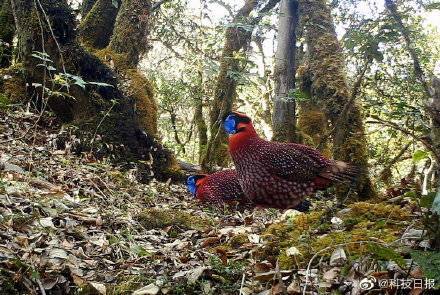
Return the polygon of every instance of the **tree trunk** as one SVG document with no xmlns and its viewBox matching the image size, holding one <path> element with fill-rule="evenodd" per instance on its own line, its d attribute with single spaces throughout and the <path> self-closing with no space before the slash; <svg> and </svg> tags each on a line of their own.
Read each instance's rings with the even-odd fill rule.
<svg viewBox="0 0 440 295">
<path fill-rule="evenodd" d="M 295 63 L 296 55 L 296 28 L 298 24 L 298 2 L 294 0 L 282 0 L 280 5 L 279 12 L 278 35 L 277 39 L 278 43 L 275 58 L 274 74 L 275 92 L 273 102 L 273 111 L 272 120 L 274 136 L 272 140 L 293 142 L 296 141 L 296 119 L 295 115 L 296 111 L 296 104 L 293 95 L 293 91 L 295 88 L 295 81 L 296 67 Z"/>
<path fill-rule="evenodd" d="M 113 32 L 117 14 L 119 9 L 113 5 L 113 1 L 107 0 L 95 0 L 93 6 L 90 10 L 83 18 L 79 27 L 79 37 L 82 44 L 89 49 L 102 49 L 108 46 Z"/>
<path fill-rule="evenodd" d="M 428 109 L 431 117 L 431 135 L 430 135 L 434 151 L 435 161 L 436 159 L 438 170 L 440 167 L 439 159 L 440 151 L 440 79 L 434 76 L 432 80 L 432 92 L 431 99 L 428 105 Z"/>
<path fill-rule="evenodd" d="M 95 57 L 83 49 L 76 41 L 75 26 L 75 18 L 69 6 L 65 0 L 40 0 L 42 7 L 35 8 L 33 1 L 23 0 L 12 0 L 18 38 L 28 85 L 35 83 L 46 84 L 49 88 L 51 83 L 44 68 L 35 66 L 42 61 L 31 56 L 33 51 L 46 52 L 50 57 L 59 73 L 67 72 L 81 77 L 87 81 L 97 81 L 112 85 L 112 87 L 103 87 L 89 86 L 85 89 L 75 85 L 63 90 L 68 92 L 75 100 L 57 96 L 49 96 L 49 105 L 62 120 L 75 123 L 79 128 L 79 135 L 83 138 L 82 143 L 94 142 L 96 133 L 101 135 L 103 144 L 99 148 L 104 151 L 106 155 L 111 154 L 118 161 L 128 162 L 139 160 L 151 163 L 145 166 L 141 178 L 148 179 L 154 176 L 160 179 L 168 177 L 173 171 L 175 163 L 169 151 L 163 148 L 150 133 L 141 128 L 132 99 L 121 90 L 119 85 L 124 84 L 117 78 L 117 74 Z M 32 95 L 44 100 L 40 88 L 29 87 Z M 39 20 L 43 26 L 44 34 L 43 40 L 40 31 Z M 47 15 L 47 21 L 43 15 Z M 49 29 L 48 23 L 52 25 Z"/>
<path fill-rule="evenodd" d="M 127 56 L 128 65 L 133 68 L 137 66 L 141 57 L 149 48 L 147 37 L 149 32 L 149 23 L 151 6 L 151 2 L 147 0 L 124 0 L 122 4 L 116 20 L 115 28 L 108 48 L 118 54 L 123 54 Z"/>
<path fill-rule="evenodd" d="M 83 0 L 81 6 L 81 16 L 84 18 L 92 8 L 93 7 L 97 0 Z M 110 2 L 109 0 L 108 2 Z"/>
<path fill-rule="evenodd" d="M 212 170 L 214 165 L 225 166 L 228 161 L 228 157 L 226 141 L 227 137 L 225 132 L 221 127 L 222 120 L 225 115 L 232 110 L 232 106 L 236 96 L 237 79 L 233 74 L 241 71 L 240 62 L 238 56 L 239 50 L 246 50 L 251 38 L 252 32 L 251 30 L 243 28 L 242 23 L 248 23 L 247 20 L 250 14 L 255 8 L 258 2 L 257 0 L 246 0 L 243 6 L 234 17 L 231 25 L 227 28 L 225 36 L 225 42 L 220 63 L 220 71 L 217 80 L 214 97 L 210 111 L 210 138 L 207 145 L 206 152 L 202 161 L 202 167 L 207 170 Z"/>
<path fill-rule="evenodd" d="M 367 140 L 364 130 L 360 105 L 351 99 L 350 92 L 346 79 L 344 56 L 338 41 L 330 9 L 325 0 L 300 0 L 300 14 L 304 19 L 309 56 L 309 65 L 312 83 L 311 88 L 313 97 L 324 107 L 323 111 L 330 122 L 333 138 L 333 157 L 356 165 L 364 171 L 359 178 L 356 189 L 359 198 L 364 199 L 370 198 L 376 195 L 368 174 Z M 344 198 L 348 192 L 344 189 L 340 189 L 338 193 L 339 198 Z M 348 111 L 343 110 L 349 107 Z"/>
<path fill-rule="evenodd" d="M 208 141 L 207 132 L 207 128 L 205 120 L 203 116 L 203 80 L 202 73 L 200 70 L 198 73 L 199 77 L 198 86 L 194 92 L 197 94 L 195 100 L 195 112 L 194 117 L 198 133 L 199 143 L 199 162 L 200 164 L 205 153 Z"/>
<path fill-rule="evenodd" d="M 0 68 L 6 68 L 11 65 L 12 57 L 13 40 L 15 31 L 14 18 L 12 13 L 11 4 L 10 0 L 2 0 L 0 3 Z"/>
</svg>

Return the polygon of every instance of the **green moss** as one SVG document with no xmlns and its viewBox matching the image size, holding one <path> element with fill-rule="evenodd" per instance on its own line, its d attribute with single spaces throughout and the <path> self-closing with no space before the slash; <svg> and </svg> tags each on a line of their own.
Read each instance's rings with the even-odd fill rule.
<svg viewBox="0 0 440 295">
<path fill-rule="evenodd" d="M 2 43 L 6 43 L 9 45 L 7 46 L 2 45 L 4 44 L 0 44 L 0 68 L 7 67 L 11 64 L 12 56 L 12 47 L 13 39 L 15 31 L 14 18 L 12 12 L 11 5 L 11 1 L 2 1 L 0 9 L 0 39 Z"/>
<path fill-rule="evenodd" d="M 152 209 L 147 209 L 141 212 L 136 218 L 146 229 L 151 229 L 164 228 L 170 226 L 175 226 L 184 230 L 191 229 L 199 230 L 203 231 L 207 229 L 212 225 L 212 221 L 192 214 L 184 211 L 171 209 L 162 209 L 150 208 Z"/>
<path fill-rule="evenodd" d="M 409 220 L 410 216 L 407 210 L 401 208 L 397 205 L 391 205 L 380 203 L 375 204 L 364 202 L 358 202 L 353 204 L 348 207 L 352 209 L 348 214 L 349 217 L 354 218 L 361 218 L 366 219 L 373 222 L 377 222 L 379 218 L 380 219 L 401 220 L 399 221 Z"/>
<path fill-rule="evenodd" d="M 230 245 L 231 248 L 238 248 L 242 245 L 249 242 L 249 240 L 247 234 L 238 234 L 234 236 L 229 240 L 228 245 Z"/>
<path fill-rule="evenodd" d="M 26 87 L 26 83 L 24 79 L 23 69 L 21 64 L 17 64 L 9 68 L 0 70 L 0 92 L 3 97 L 2 101 L 9 104 L 20 103 L 24 102 L 27 98 Z"/>
<path fill-rule="evenodd" d="M 128 92 L 129 96 L 133 98 L 135 102 L 136 106 L 136 111 L 141 128 L 142 126 L 149 134 L 156 135 L 157 133 L 157 105 L 154 96 L 153 88 L 149 80 L 142 74 L 138 70 L 130 69 L 125 72 L 127 78 L 129 82 Z"/>
<path fill-rule="evenodd" d="M 381 241 L 388 244 L 399 238 L 410 220 L 409 214 L 398 206 L 360 202 L 350 205 L 351 210 L 339 216 L 342 220 L 345 227 L 338 230 L 334 229 L 331 224 L 322 222 L 323 212 L 316 211 L 308 214 L 301 214 L 289 220 L 271 225 L 261 237 L 268 242 L 266 246 L 261 248 L 256 254 L 259 259 L 278 260 L 282 269 L 290 269 L 296 267 L 305 267 L 313 255 L 327 248 L 329 249 L 320 254 L 324 257 L 329 257 L 337 244 L 346 244 L 344 247 L 348 255 L 353 258 L 369 253 L 367 241 Z M 291 247 L 296 247 L 301 254 L 294 257 L 286 255 L 286 250 Z"/>
<path fill-rule="evenodd" d="M 148 50 L 149 43 L 146 37 L 149 31 L 149 20 L 151 5 L 151 1 L 144 1 L 124 0 L 122 4 L 116 20 L 115 27 L 110 42 L 109 47 L 115 52 L 124 54 L 128 63 L 129 63 L 131 68 L 135 68 L 139 62 L 140 57 Z"/>
<path fill-rule="evenodd" d="M 336 159 L 351 162 L 368 172 L 368 163 L 367 142 L 362 119 L 361 106 L 355 102 L 351 102 L 351 93 L 346 78 L 344 55 L 338 40 L 329 5 L 323 0 L 300 0 L 300 15 L 305 16 L 303 20 L 306 33 L 307 45 L 309 50 L 308 69 L 311 73 L 310 77 L 311 83 L 307 85 L 312 96 L 319 104 L 326 117 L 331 123 L 329 130 L 332 130 L 333 148 L 333 154 Z M 375 197 L 375 191 L 367 172 L 358 177 L 356 190 L 357 196 L 363 200 Z M 344 200 L 350 190 L 344 186 L 339 186 L 336 191 L 337 197 Z M 344 111 L 345 105 L 351 103 L 349 111 Z"/>
<path fill-rule="evenodd" d="M 0 93 L 0 109 L 7 109 L 10 103 L 10 101 L 4 94 Z"/>
<path fill-rule="evenodd" d="M 150 81 L 141 73 L 137 69 L 131 68 L 132 66 L 125 54 L 117 53 L 107 48 L 96 52 L 95 55 L 115 69 L 120 74 L 120 78 L 126 82 L 128 86 L 123 89 L 125 95 L 134 100 L 136 105 L 135 108 L 140 126 L 148 133 L 152 135 L 157 135 L 157 104 L 155 100 L 153 88 Z"/>
<path fill-rule="evenodd" d="M 104 0 L 97 0 L 90 11 L 82 21 L 79 27 L 79 33 L 80 41 L 88 48 L 93 50 L 105 48 L 109 43 L 113 30 L 118 10 L 112 3 L 112 1 Z"/>
<path fill-rule="evenodd" d="M 110 287 L 109 294 L 118 295 L 127 294 L 131 294 L 136 290 L 140 288 L 153 282 L 155 282 L 153 278 L 146 277 L 142 275 L 126 275 L 128 276 L 123 276 L 119 278 L 118 279 L 118 283 L 114 284 L 114 286 Z"/>
</svg>

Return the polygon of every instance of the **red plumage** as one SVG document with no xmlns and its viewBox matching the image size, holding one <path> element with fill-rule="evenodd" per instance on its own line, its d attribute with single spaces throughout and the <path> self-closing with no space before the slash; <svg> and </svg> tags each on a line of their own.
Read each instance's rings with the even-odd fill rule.
<svg viewBox="0 0 440 295">
<path fill-rule="evenodd" d="M 238 201 L 244 198 L 244 194 L 238 180 L 237 174 L 235 170 L 222 170 L 206 176 L 197 180 L 196 184 L 197 188 L 195 197 L 201 201 L 211 202 L 215 203 L 222 202 Z"/>
<path fill-rule="evenodd" d="M 233 112 L 233 115 L 239 118 L 236 128 L 238 132 L 229 136 L 229 150 L 235 165 L 241 186 L 247 198 L 257 205 L 262 206 L 287 209 L 296 207 L 305 197 L 320 189 L 324 189 L 332 185 L 334 181 L 352 181 L 355 177 L 358 170 L 344 162 L 327 159 L 316 150 L 304 145 L 292 143 L 283 143 L 266 141 L 258 136 L 249 118 L 242 114 Z"/>
</svg>

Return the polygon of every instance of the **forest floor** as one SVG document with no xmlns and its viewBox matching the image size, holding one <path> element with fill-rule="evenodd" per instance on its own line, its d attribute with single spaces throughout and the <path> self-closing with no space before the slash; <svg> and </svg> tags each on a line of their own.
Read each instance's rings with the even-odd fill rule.
<svg viewBox="0 0 440 295">
<path fill-rule="evenodd" d="M 372 288 L 385 292 L 398 288 L 405 289 L 413 295 L 431 287 L 423 270 L 423 248 L 429 247 L 423 236 L 421 215 L 416 204 L 408 198 L 400 198 L 392 204 L 381 201 L 353 203 L 338 210 L 333 201 L 322 197 L 315 200 L 309 213 L 272 210 L 237 211 L 232 208 L 210 207 L 195 201 L 181 184 L 152 182 L 148 184 L 136 182 L 136 169 L 127 170 L 104 161 L 97 161 L 89 153 L 75 154 L 70 149 L 76 138 L 49 115 L 40 116 L 20 109 L 0 110 L 0 294 L 300 294 L 306 284 L 306 292 L 332 292 L 360 294 L 363 289 Z M 396 279 L 407 280 L 407 288 L 391 285 Z M 423 280 L 423 287 L 417 287 L 418 280 Z M 419 267 L 414 261 L 415 257 L 419 257 Z"/>
</svg>

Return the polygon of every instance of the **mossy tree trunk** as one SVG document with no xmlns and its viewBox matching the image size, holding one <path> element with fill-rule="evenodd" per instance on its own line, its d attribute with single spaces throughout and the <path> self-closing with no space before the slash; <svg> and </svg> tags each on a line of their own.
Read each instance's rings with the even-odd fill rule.
<svg viewBox="0 0 440 295">
<path fill-rule="evenodd" d="M 81 4 L 81 16 L 84 18 L 92 8 L 97 0 L 83 0 Z M 107 1 L 110 2 L 112 1 Z"/>
<path fill-rule="evenodd" d="M 91 49 L 102 49 L 108 46 L 110 39 L 112 36 L 119 5 L 115 6 L 111 0 L 96 0 L 86 15 L 84 15 L 79 28 L 79 37 L 82 44 Z M 93 4 L 85 0 L 85 5 Z"/>
<path fill-rule="evenodd" d="M 109 48 L 116 53 L 127 55 L 127 62 L 134 68 L 137 66 L 142 55 L 146 53 L 149 48 L 149 43 L 147 39 L 149 31 L 149 26 L 151 7 L 151 1 L 145 0 L 124 0 L 121 6 L 117 17 L 115 26 L 112 37 L 110 41 Z"/>
<path fill-rule="evenodd" d="M 17 34 L 28 85 L 45 84 L 51 88 L 48 74 L 43 68 L 35 66 L 42 61 L 31 56 L 33 51 L 38 51 L 47 53 L 53 61 L 54 65 L 59 73 L 67 72 L 81 77 L 87 81 L 97 81 L 112 85 L 112 87 L 87 86 L 86 90 L 73 84 L 67 91 L 75 100 L 64 97 L 48 97 L 49 105 L 62 120 L 76 124 L 79 128 L 79 135 L 85 138 L 82 142 L 89 142 L 93 139 L 96 132 L 100 134 L 104 144 L 100 148 L 111 147 L 105 155 L 111 154 L 117 160 L 127 162 L 142 160 L 151 164 L 143 166 L 141 177 L 145 179 L 154 176 L 161 179 L 169 176 L 174 164 L 174 160 L 169 151 L 163 148 L 149 132 L 142 128 L 137 117 L 133 100 L 119 88 L 122 83 L 118 78 L 117 74 L 96 57 L 87 52 L 77 42 L 75 31 L 75 18 L 69 6 L 65 0 L 40 0 L 42 7 L 35 7 L 33 1 L 23 0 L 12 0 L 14 16 L 16 20 Z M 43 100 L 41 88 L 30 88 L 29 97 L 39 96 Z M 42 24 L 44 33 L 42 38 L 40 24 Z M 48 18 L 47 22 L 43 15 L 43 9 Z M 49 30 L 48 23 L 53 26 Z"/>
<path fill-rule="evenodd" d="M 311 94 L 323 108 L 326 118 L 330 121 L 333 138 L 333 157 L 359 166 L 363 171 L 358 180 L 356 191 L 359 198 L 366 199 L 374 196 L 375 192 L 368 174 L 368 165 L 367 142 L 362 118 L 361 107 L 355 100 L 351 99 L 350 91 L 346 80 L 345 63 L 342 50 L 338 41 L 330 9 L 325 0 L 300 0 L 300 15 L 304 18 L 304 22 L 309 55 L 308 65 L 311 73 Z M 344 188 L 338 191 L 339 198 L 346 198 L 347 192 Z M 345 111 L 347 104 L 349 109 Z"/>
<path fill-rule="evenodd" d="M 203 78 L 202 71 L 198 70 L 198 84 L 194 92 L 196 93 L 195 102 L 195 109 L 194 118 L 196 125 L 198 134 L 199 144 L 199 163 L 201 163 L 206 147 L 208 142 L 207 127 L 205 120 L 203 116 Z"/>
<path fill-rule="evenodd" d="M 13 40 L 15 32 L 14 18 L 12 13 L 11 4 L 10 0 L 2 0 L 0 3 L 0 68 L 6 68 L 11 65 L 13 48 Z"/>
<path fill-rule="evenodd" d="M 296 30 L 298 23 L 298 2 L 294 0 L 282 0 L 280 4 L 279 13 L 277 47 L 275 58 L 274 75 L 275 86 L 274 91 L 272 123 L 274 135 L 272 140 L 293 142 L 296 141 L 296 105 L 295 100 L 292 94 L 295 88 L 295 81 L 296 67 L 295 63 L 296 57 Z"/>
<path fill-rule="evenodd" d="M 249 24 L 249 15 L 256 7 L 259 1 L 255 0 L 246 0 L 244 4 L 234 17 L 225 34 L 225 40 L 220 65 L 220 70 L 217 79 L 213 100 L 210 111 L 210 137 L 206 149 L 205 155 L 203 155 L 202 166 L 205 170 L 212 170 L 213 165 L 226 166 L 228 159 L 227 144 L 226 146 L 227 137 L 225 132 L 221 127 L 222 120 L 225 115 L 232 110 L 233 103 L 236 96 L 237 78 L 232 74 L 241 72 L 241 60 L 238 55 L 241 50 L 246 51 L 248 45 L 251 39 L 252 31 L 244 28 L 243 24 Z"/>
</svg>

